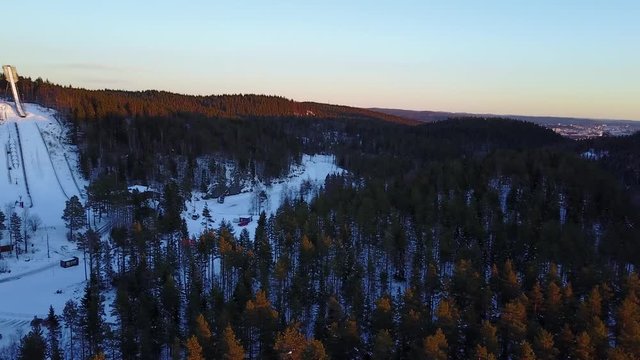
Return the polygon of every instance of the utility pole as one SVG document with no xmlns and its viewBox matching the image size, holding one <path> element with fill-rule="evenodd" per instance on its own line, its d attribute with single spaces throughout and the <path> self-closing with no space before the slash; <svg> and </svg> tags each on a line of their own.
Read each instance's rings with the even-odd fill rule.
<svg viewBox="0 0 640 360">
<path fill-rule="evenodd" d="M 50 258 L 50 253 L 49 242 L 49 238 L 48 229 L 47 232 L 46 237 L 47 241 L 46 239 L 47 245 L 47 257 Z"/>
</svg>

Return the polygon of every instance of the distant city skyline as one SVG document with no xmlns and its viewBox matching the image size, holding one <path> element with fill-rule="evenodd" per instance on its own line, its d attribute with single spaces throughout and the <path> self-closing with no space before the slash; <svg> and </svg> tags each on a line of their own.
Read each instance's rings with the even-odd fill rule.
<svg viewBox="0 0 640 360">
<path fill-rule="evenodd" d="M 631 0 L 595 1 L 476 1 L 472 0 L 444 1 L 255 1 L 222 2 L 192 1 L 182 4 L 166 1 L 35 1 L 3 3 L 5 31 L 0 58 L 3 64 L 15 65 L 20 75 L 45 78 L 56 83 L 94 89 L 106 88 L 132 90 L 154 89 L 194 95 L 249 93 L 278 95 L 300 101 L 314 101 L 354 106 L 477 113 L 560 116 L 588 118 L 640 120 L 640 3 Z"/>
</svg>

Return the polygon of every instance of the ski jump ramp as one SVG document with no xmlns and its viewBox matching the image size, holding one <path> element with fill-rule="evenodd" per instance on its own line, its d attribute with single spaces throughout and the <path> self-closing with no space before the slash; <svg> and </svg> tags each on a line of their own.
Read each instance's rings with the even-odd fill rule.
<svg viewBox="0 0 640 360">
<path fill-rule="evenodd" d="M 6 80 L 10 83 L 15 103 L 16 109 L 17 114 L 21 117 L 26 117 L 26 113 L 20 101 L 16 85 L 18 78 L 17 72 L 14 66 L 10 65 L 3 65 L 3 72 Z"/>
</svg>

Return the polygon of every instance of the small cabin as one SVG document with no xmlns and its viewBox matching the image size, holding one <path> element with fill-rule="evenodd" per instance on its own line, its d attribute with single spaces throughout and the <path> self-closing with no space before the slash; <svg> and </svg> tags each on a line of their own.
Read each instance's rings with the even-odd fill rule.
<svg viewBox="0 0 640 360">
<path fill-rule="evenodd" d="M 252 217 L 240 217 L 238 223 L 239 226 L 246 226 L 252 221 Z"/>
<path fill-rule="evenodd" d="M 60 266 L 63 268 L 67 268 L 79 265 L 79 258 L 75 256 L 69 259 L 61 260 L 60 261 Z"/>
</svg>

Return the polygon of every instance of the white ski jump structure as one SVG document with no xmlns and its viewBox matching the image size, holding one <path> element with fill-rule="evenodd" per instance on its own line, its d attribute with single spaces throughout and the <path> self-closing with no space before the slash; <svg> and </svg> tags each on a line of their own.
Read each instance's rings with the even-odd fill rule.
<svg viewBox="0 0 640 360">
<path fill-rule="evenodd" d="M 20 101 L 16 85 L 16 83 L 18 80 L 18 75 L 16 70 L 14 66 L 10 65 L 3 65 L 3 71 L 5 78 L 9 83 L 11 87 L 14 99 L 17 114 L 21 117 L 26 117 L 26 113 Z"/>
</svg>

